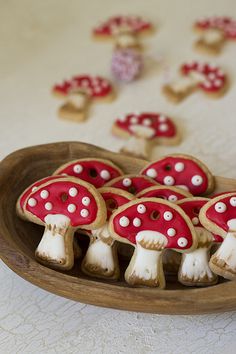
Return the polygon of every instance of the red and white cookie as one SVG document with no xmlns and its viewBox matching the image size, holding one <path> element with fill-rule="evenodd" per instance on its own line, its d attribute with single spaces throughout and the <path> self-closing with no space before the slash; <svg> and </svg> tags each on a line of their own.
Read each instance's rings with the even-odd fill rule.
<svg viewBox="0 0 236 354">
<path fill-rule="evenodd" d="M 199 90 L 211 97 L 215 97 L 217 98 L 223 95 L 226 91 L 228 87 L 228 78 L 221 68 L 213 64 L 202 63 L 195 61 L 194 62 L 186 63 L 181 66 L 180 70 L 182 77 L 170 83 L 166 84 L 163 88 L 163 93 L 172 101 L 177 103 L 184 99 L 194 91 Z"/>
<path fill-rule="evenodd" d="M 190 221 L 181 208 L 172 203 L 160 199 L 152 198 L 142 198 L 138 200 L 132 201 L 116 210 L 110 219 L 109 226 L 110 231 L 114 238 L 121 242 L 131 244 L 136 248 L 129 265 L 125 273 L 125 278 L 128 283 L 132 285 L 142 285 L 165 288 L 165 281 L 161 259 L 164 248 L 174 249 L 180 252 L 189 252 L 195 248 L 196 244 L 196 238 L 195 231 Z"/>
<path fill-rule="evenodd" d="M 162 114 L 158 113 L 143 113 L 138 113 L 140 114 L 133 113 L 127 114 L 120 118 L 116 119 L 113 125 L 112 129 L 112 133 L 117 136 L 122 138 L 127 139 L 127 144 L 120 151 L 136 156 L 147 158 L 150 150 L 153 145 L 173 145 L 177 144 L 180 140 L 180 135 L 175 123 L 172 119 Z"/>
<path fill-rule="evenodd" d="M 82 121 L 86 118 L 86 114 L 90 103 L 93 101 L 109 101 L 113 100 L 114 96 L 113 88 L 111 84 L 108 80 L 104 78 L 99 76 L 83 75 L 73 76 L 72 78 L 54 86 L 52 90 L 53 94 L 59 97 L 67 100 L 65 104 L 59 108 L 59 116 L 63 118 L 78 121 Z"/>
<path fill-rule="evenodd" d="M 79 228 L 86 228 L 90 230 L 98 228 L 104 224 L 106 219 L 106 209 L 104 201 L 99 192 L 91 185 L 81 180 L 71 177 L 65 177 L 50 180 L 45 183 L 40 185 L 28 195 L 24 202 L 23 213 L 26 219 L 37 224 L 45 226 L 45 230 L 42 238 L 35 252 L 36 258 L 39 262 L 53 268 L 64 269 L 71 269 L 74 263 L 73 244 L 73 240 L 74 232 Z"/>
<path fill-rule="evenodd" d="M 131 175 L 124 175 L 116 178 L 105 184 L 107 185 L 104 186 L 109 187 L 118 188 L 126 191 L 134 195 L 138 194 L 138 193 L 147 188 L 153 186 L 157 185 L 159 184 L 152 179 L 146 176 L 135 175 L 129 174 Z"/>
<path fill-rule="evenodd" d="M 206 195 L 212 192 L 214 188 L 214 177 L 206 166 L 199 160 L 189 155 L 181 154 L 176 154 L 172 155 L 169 155 L 147 165 L 141 172 L 141 174 L 152 178 L 157 182 L 163 185 L 170 186 L 174 186 L 186 190 L 195 196 Z"/>
<path fill-rule="evenodd" d="M 170 186 L 164 186 L 156 185 L 158 186 L 153 186 L 145 189 L 140 192 L 135 196 L 138 198 L 144 198 L 142 197 L 149 198 L 157 198 L 167 200 L 174 203 L 178 202 L 179 200 L 187 198 L 192 197 L 192 194 L 182 189 Z"/>
<path fill-rule="evenodd" d="M 200 220 L 203 225 L 207 229 L 211 232 L 219 235 L 223 237 L 224 241 L 216 252 L 210 259 L 210 267 L 213 272 L 227 279 L 236 280 L 236 192 L 223 194 L 210 200 L 201 210 L 200 215 Z"/>
<path fill-rule="evenodd" d="M 107 220 L 105 224 L 101 227 L 91 232 L 90 243 L 87 251 L 82 263 L 82 271 L 86 274 L 94 276 L 99 278 L 114 279 L 114 280 L 118 279 L 120 274 L 117 253 L 117 249 L 116 244 L 110 234 L 108 228 L 108 222 L 114 210 L 135 198 L 133 195 L 123 190 L 115 188 L 107 187 L 103 187 L 99 189 L 99 190 L 106 204 L 107 214 Z"/>
<path fill-rule="evenodd" d="M 204 51 L 210 54 L 217 54 L 221 51 L 223 46 L 226 41 L 231 40 L 236 40 L 236 21 L 230 17 L 217 16 L 215 17 L 204 18 L 196 21 L 194 25 L 194 29 L 201 33 L 201 37 L 199 38 L 195 44 L 196 48 L 202 51 Z"/>
<path fill-rule="evenodd" d="M 111 17 L 94 28 L 93 33 L 93 35 L 97 38 L 112 38 L 118 34 L 120 32 L 128 32 L 138 34 L 146 33 L 152 31 L 153 27 L 151 23 L 138 16 L 131 16 L 117 15 L 119 16 L 115 16 Z"/>
<path fill-rule="evenodd" d="M 191 220 L 196 232 L 198 243 L 197 249 L 187 254 L 182 254 L 182 261 L 179 269 L 178 278 L 181 283 L 188 286 L 207 286 L 212 285 L 216 283 L 218 278 L 211 270 L 209 266 L 210 251 L 212 244 L 218 240 L 218 237 L 215 238 L 213 234 L 206 229 L 201 223 L 199 219 L 199 215 L 201 208 L 210 200 L 206 198 L 197 197 L 192 198 L 187 198 L 182 200 L 177 203 L 183 210 L 188 216 Z"/>
<path fill-rule="evenodd" d="M 53 174 L 56 175 L 62 175 L 73 176 L 77 178 L 81 179 L 93 185 L 97 188 L 101 187 L 109 181 L 113 180 L 115 178 L 123 175 L 122 170 L 112 162 L 104 159 L 90 158 L 84 158 L 82 159 L 74 160 L 64 164 L 57 169 Z"/>
</svg>

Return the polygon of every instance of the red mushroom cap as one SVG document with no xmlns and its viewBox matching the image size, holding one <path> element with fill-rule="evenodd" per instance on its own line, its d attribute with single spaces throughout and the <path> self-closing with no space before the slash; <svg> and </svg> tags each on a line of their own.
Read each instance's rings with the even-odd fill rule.
<svg viewBox="0 0 236 354">
<path fill-rule="evenodd" d="M 140 135 L 144 134 L 148 139 L 152 140 L 157 138 L 160 139 L 165 138 L 163 139 L 168 139 L 172 140 L 177 138 L 177 129 L 174 123 L 170 118 L 158 113 L 139 113 L 141 114 L 130 113 L 121 118 L 118 118 L 115 122 L 114 126 L 120 130 L 127 135 L 127 138 L 132 135 Z"/>
<path fill-rule="evenodd" d="M 179 200 L 193 196 L 188 192 L 175 187 L 157 186 L 153 186 L 143 190 L 135 196 L 138 198 L 145 197 L 149 197 L 162 199 L 167 200 L 170 202 L 176 202 Z"/>
<path fill-rule="evenodd" d="M 194 197 L 192 198 L 186 198 L 178 202 L 177 205 L 179 205 L 184 211 L 188 216 L 192 222 L 193 225 L 197 227 L 202 227 L 202 225 L 199 219 L 199 215 L 201 208 L 211 199 L 198 197 Z"/>
<path fill-rule="evenodd" d="M 223 237 L 226 237 L 227 232 L 232 231 L 236 231 L 236 192 L 232 192 L 234 193 L 229 193 L 221 195 L 212 199 L 201 209 L 200 216 L 201 223 L 210 231 L 218 234 Z"/>
<path fill-rule="evenodd" d="M 125 28 L 131 31 L 131 32 L 138 33 L 148 30 L 152 29 L 152 26 L 150 22 L 146 21 L 140 17 L 136 16 L 125 16 L 119 15 L 121 16 L 115 16 L 110 18 L 96 27 L 93 31 L 93 34 L 97 36 L 110 37 L 115 35 L 119 29 Z"/>
<path fill-rule="evenodd" d="M 236 20 L 233 19 L 229 17 L 219 16 L 215 16 L 217 17 L 212 17 L 201 19 L 195 22 L 195 27 L 198 29 L 202 30 L 202 31 L 210 29 L 218 29 L 222 31 L 227 39 L 231 39 L 235 40 L 236 38 Z"/>
<path fill-rule="evenodd" d="M 55 94 L 59 94 L 61 96 L 65 96 L 65 97 L 69 94 L 77 90 L 82 90 L 87 93 L 90 97 L 95 98 L 102 98 L 112 93 L 113 88 L 112 87 L 111 83 L 106 79 L 102 77 L 98 76 L 84 75 L 73 76 L 70 80 L 67 80 L 60 84 L 58 84 L 53 87 L 53 91 Z"/>
<path fill-rule="evenodd" d="M 211 173 L 208 169 L 202 162 L 191 156 L 185 155 L 180 155 L 177 154 L 173 155 L 167 156 L 156 161 L 151 163 L 141 171 L 141 174 L 148 176 L 152 178 L 157 182 L 164 185 L 170 186 L 174 186 L 185 189 L 194 195 L 199 195 L 206 194 L 211 192 L 214 186 L 214 181 L 213 177 Z"/>
<path fill-rule="evenodd" d="M 23 193 L 20 196 L 17 203 L 18 208 L 18 212 L 23 216 L 21 213 L 23 213 L 23 209 L 25 202 L 25 201 L 31 193 L 37 190 L 40 185 L 44 184 L 49 181 L 57 179 L 64 176 L 47 176 L 49 177 L 45 177 L 39 180 L 38 180 L 25 189 Z"/>
<path fill-rule="evenodd" d="M 75 228 L 86 226 L 87 230 L 94 227 L 98 227 L 105 222 L 103 215 L 105 211 L 105 205 L 103 199 L 97 190 L 89 184 L 81 180 L 72 177 L 68 178 L 61 178 L 52 180 L 42 185 L 40 185 L 38 189 L 30 194 L 26 200 L 24 206 L 24 212 L 37 223 L 41 224 L 45 224 L 45 218 L 48 215 L 64 215 L 70 219 L 70 225 Z"/>
<path fill-rule="evenodd" d="M 110 229 L 112 234 L 121 242 L 127 242 L 132 244 L 136 244 L 136 238 L 141 231 L 153 231 L 165 236 L 166 242 L 163 248 L 168 248 L 175 249 L 179 251 L 184 251 L 192 249 L 195 245 L 195 231 L 189 219 L 181 209 L 181 208 L 172 203 L 160 199 L 150 198 L 143 198 L 136 201 L 132 201 L 116 210 L 110 220 Z"/>
<path fill-rule="evenodd" d="M 103 187 L 99 189 L 99 190 L 106 204 L 107 212 L 107 220 L 109 219 L 113 212 L 115 210 L 119 207 L 125 204 L 134 199 L 133 195 L 123 190 L 117 188 L 107 187 Z"/>
<path fill-rule="evenodd" d="M 123 173 L 120 168 L 119 168 L 114 164 L 108 160 L 92 158 L 86 158 L 84 159 L 74 160 L 60 166 L 54 173 L 54 175 L 64 175 L 73 176 L 81 179 L 93 185 L 97 188 L 99 188 L 109 181 L 119 176 L 123 175 Z"/>
<path fill-rule="evenodd" d="M 159 184 L 150 178 L 145 176 L 133 175 L 123 175 L 112 180 L 105 185 L 108 187 L 118 188 L 128 192 L 135 195 L 144 189 Z"/>
<path fill-rule="evenodd" d="M 188 76 L 189 74 L 194 72 L 202 76 L 202 80 L 199 81 L 198 87 L 202 89 L 204 91 L 209 93 L 213 93 L 221 91 L 225 86 L 226 84 L 227 78 L 226 74 L 222 71 L 222 69 L 218 67 L 213 64 L 204 63 L 200 63 L 195 61 L 194 62 L 182 64 L 181 71 L 183 75 Z"/>
</svg>

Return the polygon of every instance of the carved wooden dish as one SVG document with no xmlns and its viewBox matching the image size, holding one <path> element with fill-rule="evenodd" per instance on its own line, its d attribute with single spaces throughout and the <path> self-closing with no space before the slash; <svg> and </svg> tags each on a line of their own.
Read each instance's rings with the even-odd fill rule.
<svg viewBox="0 0 236 354">
<path fill-rule="evenodd" d="M 146 163 L 145 161 L 110 152 L 91 145 L 74 142 L 63 142 L 32 147 L 16 151 L 3 160 L 0 165 L 0 255 L 2 260 L 16 273 L 25 279 L 38 286 L 55 294 L 81 302 L 101 306 L 125 310 L 167 314 L 195 314 L 230 311 L 236 308 L 236 282 L 222 280 L 220 284 L 206 288 L 188 288 L 179 284 L 175 278 L 167 279 L 167 290 L 162 290 L 147 288 L 136 288 L 127 286 L 123 279 L 117 282 L 109 282 L 105 280 L 98 280 L 88 277 L 81 273 L 79 261 L 71 271 L 62 273 L 48 268 L 36 262 L 34 256 L 34 251 L 42 235 L 43 229 L 37 225 L 23 221 L 16 216 L 15 208 L 16 200 L 23 190 L 34 181 L 50 174 L 61 164 L 77 158 L 94 157 L 109 159 L 118 165 L 127 173 L 137 173 Z M 216 177 L 216 192 L 219 192 L 236 189 L 236 180 Z M 125 269 L 127 261 L 120 259 L 121 269 Z"/>
</svg>

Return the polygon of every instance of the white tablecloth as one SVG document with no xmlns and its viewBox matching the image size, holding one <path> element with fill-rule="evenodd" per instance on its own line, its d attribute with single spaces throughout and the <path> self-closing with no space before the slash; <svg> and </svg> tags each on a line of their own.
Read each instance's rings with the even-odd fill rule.
<svg viewBox="0 0 236 354">
<path fill-rule="evenodd" d="M 194 52 L 192 46 L 196 36 L 191 30 L 192 21 L 198 17 L 215 14 L 228 14 L 236 17 L 236 0 L 185 0 L 113 1 L 105 0 L 95 1 L 51 0 L 45 1 L 11 0 L 1 3 L 0 22 L 1 57 L 0 68 L 0 95 L 1 99 L 0 132 L 0 158 L 21 147 L 56 141 L 75 140 L 89 142 L 116 151 L 122 146 L 122 141 L 110 135 L 111 125 L 116 116 L 129 111 L 156 110 L 178 118 L 184 128 L 183 142 L 178 148 L 156 147 L 153 156 L 179 151 L 192 154 L 204 160 L 216 174 L 236 178 L 235 156 L 236 152 L 235 114 L 236 110 L 236 47 L 235 43 L 227 44 L 221 56 L 214 58 L 215 62 L 222 65 L 232 78 L 231 90 L 222 100 L 207 99 L 202 93 L 196 93 L 178 106 L 168 103 L 160 93 L 160 87 L 167 75 L 174 76 L 180 63 L 184 60 L 200 59 L 205 61 L 210 58 Z M 141 353 L 176 353 L 235 353 L 236 312 L 199 316 L 164 316 L 117 311 L 80 304 L 48 293 L 23 280 L 1 263 L 0 268 L 0 354 L 67 353 Z M 91 28 L 100 20 L 117 13 L 131 13 L 144 15 L 155 23 L 159 29 L 154 35 L 144 40 L 147 54 L 158 60 L 160 65 L 147 67 L 146 77 L 136 83 L 117 86 L 118 98 L 111 104 L 94 104 L 91 108 L 89 120 L 82 124 L 75 124 L 57 119 L 56 112 L 59 102 L 50 95 L 50 89 L 53 84 L 76 73 L 90 72 L 110 77 L 109 64 L 113 43 L 92 41 L 90 36 Z"/>
</svg>

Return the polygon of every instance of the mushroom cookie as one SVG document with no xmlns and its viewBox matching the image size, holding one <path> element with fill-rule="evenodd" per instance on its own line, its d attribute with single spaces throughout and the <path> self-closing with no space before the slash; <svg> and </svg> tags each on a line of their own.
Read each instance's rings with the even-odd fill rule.
<svg viewBox="0 0 236 354">
<path fill-rule="evenodd" d="M 200 33 L 200 37 L 195 44 L 195 47 L 199 50 L 206 52 L 208 54 L 213 54 L 215 55 L 220 53 L 224 44 L 229 40 L 234 41 L 236 40 L 236 20 L 229 17 L 210 17 L 208 18 L 204 18 L 196 21 L 194 25 L 194 29 Z"/>
<path fill-rule="evenodd" d="M 135 36 L 152 32 L 153 28 L 152 24 L 148 21 L 145 20 L 138 16 L 125 16 L 119 15 L 121 16 L 115 16 L 108 19 L 97 26 L 93 29 L 93 34 L 96 39 L 113 39 L 119 36 L 120 44 L 123 48 L 125 45 L 132 46 L 137 46 Z"/>
<path fill-rule="evenodd" d="M 185 198 L 192 197 L 191 193 L 179 188 L 170 186 L 165 186 L 155 185 L 157 186 L 152 186 L 145 189 L 140 192 L 136 195 L 137 198 L 148 197 L 157 198 L 167 200 L 174 203 L 179 201 L 180 200 Z"/>
<path fill-rule="evenodd" d="M 158 183 L 154 181 L 154 180 L 146 176 L 134 175 L 123 175 L 112 180 L 105 185 L 105 186 L 109 187 L 118 188 L 126 191 L 134 195 L 138 194 L 140 192 L 145 189 L 149 187 L 158 185 Z"/>
<path fill-rule="evenodd" d="M 165 248 L 177 250 L 179 252 L 190 252 L 196 247 L 196 240 L 195 231 L 190 220 L 178 205 L 156 198 L 142 198 L 138 200 L 132 201 L 116 210 L 109 221 L 109 229 L 113 237 L 119 241 L 125 243 L 129 243 L 135 247 L 135 250 L 125 274 L 125 280 L 131 285 L 156 287 L 165 288 L 165 282 L 162 263 L 162 253 Z"/>
<path fill-rule="evenodd" d="M 212 285 L 216 283 L 218 278 L 211 270 L 209 266 L 210 250 L 212 245 L 218 238 L 215 239 L 213 234 L 206 229 L 201 223 L 199 219 L 199 213 L 201 209 L 210 199 L 204 198 L 197 197 L 193 198 L 187 198 L 182 200 L 177 203 L 181 207 L 191 220 L 196 232 L 198 244 L 197 248 L 191 252 L 187 254 L 182 254 L 182 260 L 181 265 L 179 269 L 178 278 L 181 283 L 188 286 L 207 286 Z"/>
<path fill-rule="evenodd" d="M 68 162 L 69 163 L 64 164 L 57 169 L 54 173 L 54 175 L 64 175 L 73 176 L 88 182 L 98 188 L 102 187 L 106 183 L 123 174 L 122 170 L 112 162 L 104 159 L 90 158 L 83 158 L 85 159 L 80 159 Z"/>
<path fill-rule="evenodd" d="M 203 226 L 211 232 L 221 236 L 225 239 L 215 254 L 213 254 L 210 260 L 210 267 L 213 272 L 227 279 L 236 280 L 236 192 L 233 193 L 227 193 L 214 198 L 204 205 L 200 212 L 200 220 Z"/>
<path fill-rule="evenodd" d="M 196 196 L 205 195 L 211 193 L 213 190 L 215 185 L 213 176 L 207 167 L 200 161 L 194 157 L 189 155 L 179 154 L 174 154 L 162 158 L 156 161 L 151 163 L 142 170 L 140 174 L 153 178 L 157 182 L 163 185 L 170 186 L 174 186 L 185 190 Z"/>
<path fill-rule="evenodd" d="M 72 78 L 72 79 L 64 81 L 62 84 L 55 85 L 52 90 L 53 94 L 58 97 L 62 98 L 67 101 L 59 109 L 58 113 L 60 117 L 66 119 L 74 121 L 84 121 L 86 118 L 89 105 L 93 101 L 109 101 L 113 100 L 114 96 L 113 88 L 111 84 L 107 79 L 97 76 L 84 75 L 80 75 Z"/>
<path fill-rule="evenodd" d="M 152 145 L 173 145 L 177 144 L 180 140 L 180 135 L 175 124 L 172 119 L 162 114 L 156 113 L 142 113 L 138 114 L 132 113 L 117 119 L 114 123 L 112 129 L 112 133 L 117 136 L 122 138 L 127 139 L 127 144 L 120 151 L 136 156 L 140 157 L 147 158 L 151 149 Z"/>
<path fill-rule="evenodd" d="M 73 235 L 77 228 L 85 228 L 90 230 L 99 228 L 105 223 L 106 217 L 106 210 L 105 203 L 99 192 L 91 185 L 81 180 L 71 177 L 66 177 L 62 178 L 56 178 L 38 186 L 37 190 L 31 192 L 25 200 L 23 208 L 23 212 L 27 220 L 46 227 L 42 238 L 35 252 L 36 258 L 39 262 L 53 268 L 65 270 L 72 268 L 74 263 L 73 244 Z"/>
<path fill-rule="evenodd" d="M 99 188 L 99 192 L 100 192 L 106 204 L 107 212 L 107 220 L 105 224 L 101 227 L 95 230 L 92 230 L 90 238 L 90 243 L 86 254 L 83 260 L 82 265 L 82 271 L 86 274 L 101 278 L 118 279 L 120 274 L 119 269 L 116 245 L 108 230 L 108 221 L 112 214 L 112 212 L 120 206 L 135 198 L 133 195 L 125 191 L 120 189 L 107 187 Z"/>
<path fill-rule="evenodd" d="M 163 88 L 163 92 L 167 97 L 167 98 L 176 103 L 180 102 L 193 92 L 199 89 L 210 97 L 215 97 L 217 98 L 223 95 L 226 91 L 228 87 L 228 78 L 226 74 L 222 70 L 222 69 L 212 64 L 201 63 L 194 61 L 194 62 L 183 64 L 180 70 L 181 74 L 181 78 L 167 84 Z"/>
</svg>

